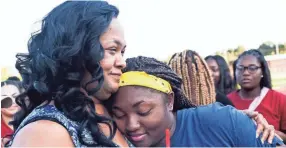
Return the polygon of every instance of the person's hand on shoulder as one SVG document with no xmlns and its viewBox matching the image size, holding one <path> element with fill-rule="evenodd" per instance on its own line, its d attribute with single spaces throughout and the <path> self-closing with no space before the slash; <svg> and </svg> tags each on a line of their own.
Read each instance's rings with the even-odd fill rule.
<svg viewBox="0 0 286 148">
<path fill-rule="evenodd" d="M 282 140 L 276 133 L 275 135 L 275 130 L 273 125 L 269 125 L 267 121 L 263 116 L 263 115 L 257 112 L 258 111 L 241 110 L 241 111 L 254 120 L 257 126 L 256 135 L 256 139 L 261 133 L 262 135 L 261 141 L 264 143 L 265 140 L 267 139 L 269 143 L 272 143 L 273 139 L 275 136 L 280 139 Z"/>
</svg>

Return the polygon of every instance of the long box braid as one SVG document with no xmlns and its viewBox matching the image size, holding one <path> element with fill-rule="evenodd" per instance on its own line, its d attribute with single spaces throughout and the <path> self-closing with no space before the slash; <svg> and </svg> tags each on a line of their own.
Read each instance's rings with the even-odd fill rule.
<svg viewBox="0 0 286 148">
<path fill-rule="evenodd" d="M 183 81 L 183 85 L 182 88 L 184 93 L 190 101 L 194 103 L 196 105 L 205 105 L 213 103 L 216 101 L 215 96 L 216 96 L 214 83 L 210 73 L 210 71 L 206 63 L 195 51 L 190 50 L 186 50 L 184 51 L 179 53 L 175 53 L 171 58 L 168 65 L 181 77 Z"/>
</svg>

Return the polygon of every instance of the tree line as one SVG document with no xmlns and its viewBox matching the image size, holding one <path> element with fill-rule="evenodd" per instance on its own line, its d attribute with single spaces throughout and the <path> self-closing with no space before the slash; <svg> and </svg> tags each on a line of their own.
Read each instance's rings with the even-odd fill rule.
<svg viewBox="0 0 286 148">
<path fill-rule="evenodd" d="M 257 49 L 265 56 L 272 55 L 282 54 L 286 54 L 286 42 L 283 44 L 278 44 L 278 45 L 273 43 L 273 42 L 270 41 L 262 43 Z M 223 56 L 229 63 L 231 63 L 238 58 L 238 56 L 246 50 L 248 49 L 243 48 L 245 47 L 240 45 L 236 48 L 232 49 L 233 48 L 228 48 L 230 49 L 215 52 L 216 56 L 217 55 Z"/>
</svg>

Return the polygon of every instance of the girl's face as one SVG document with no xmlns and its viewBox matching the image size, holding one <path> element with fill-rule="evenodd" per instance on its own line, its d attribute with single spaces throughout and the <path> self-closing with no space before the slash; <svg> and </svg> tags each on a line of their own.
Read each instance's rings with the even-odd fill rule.
<svg viewBox="0 0 286 148">
<path fill-rule="evenodd" d="M 207 59 L 206 61 L 211 71 L 213 79 L 216 85 L 217 84 L 218 84 L 220 80 L 220 72 L 219 67 L 216 61 L 215 60 L 210 58 L 211 59 Z"/>
<path fill-rule="evenodd" d="M 140 147 L 144 147 L 157 146 L 164 142 L 165 138 L 165 129 L 171 129 L 174 122 L 174 117 L 172 112 L 173 108 L 173 98 L 168 95 L 145 87 L 137 86 L 123 86 L 125 87 L 120 87 L 113 99 L 112 112 L 118 128 L 134 145 Z"/>
<path fill-rule="evenodd" d="M 243 89 L 253 89 L 257 87 L 260 87 L 260 83 L 263 76 L 262 73 L 261 65 L 257 58 L 255 56 L 249 55 L 248 55 L 241 57 L 238 61 L 236 67 L 236 74 L 235 72 L 236 79 L 238 83 L 241 87 Z"/>
<path fill-rule="evenodd" d="M 20 93 L 19 89 L 16 86 L 12 85 L 5 85 L 1 87 L 1 114 L 7 116 L 11 117 L 19 110 L 19 106 L 15 103 L 15 99 Z"/>
</svg>

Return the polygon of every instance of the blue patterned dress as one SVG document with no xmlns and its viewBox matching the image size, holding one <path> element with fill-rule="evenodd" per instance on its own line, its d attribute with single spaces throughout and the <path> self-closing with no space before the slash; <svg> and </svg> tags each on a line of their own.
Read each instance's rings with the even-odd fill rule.
<svg viewBox="0 0 286 148">
<path fill-rule="evenodd" d="M 80 124 L 77 122 L 71 120 L 65 116 L 63 112 L 59 111 L 55 106 L 51 105 L 44 105 L 46 106 L 41 106 L 34 109 L 22 122 L 18 128 L 15 132 L 12 138 L 12 139 L 8 145 L 11 145 L 15 136 L 19 130 L 23 128 L 26 125 L 32 122 L 39 120 L 48 120 L 56 122 L 60 124 L 64 127 L 66 128 L 72 139 L 73 143 L 76 147 L 85 147 L 87 146 L 80 142 L 80 137 L 78 136 L 81 136 L 82 140 L 87 143 L 90 144 L 96 144 L 96 143 L 93 139 L 91 133 L 88 129 L 84 128 L 84 129 L 81 135 L 79 135 Z M 134 146 L 126 139 L 130 147 Z M 115 145 L 119 147 L 119 145 L 115 144 Z"/>
</svg>

